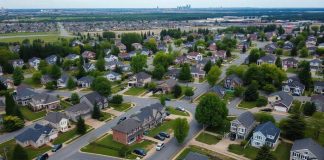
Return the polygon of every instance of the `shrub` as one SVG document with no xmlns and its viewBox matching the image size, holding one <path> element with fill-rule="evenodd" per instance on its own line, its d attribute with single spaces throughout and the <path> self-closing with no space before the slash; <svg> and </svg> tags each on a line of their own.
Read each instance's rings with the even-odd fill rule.
<svg viewBox="0 0 324 160">
<path fill-rule="evenodd" d="M 244 140 L 243 141 L 242 140 L 240 144 L 243 148 L 247 143 L 247 142 L 248 141 Z"/>
<path fill-rule="evenodd" d="M 111 100 L 110 102 L 114 104 L 122 104 L 123 100 L 123 96 L 121 95 L 114 95 Z"/>
<path fill-rule="evenodd" d="M 268 103 L 268 101 L 266 97 L 261 96 L 261 97 L 257 99 L 256 104 L 257 108 L 258 107 L 266 106 Z"/>
</svg>

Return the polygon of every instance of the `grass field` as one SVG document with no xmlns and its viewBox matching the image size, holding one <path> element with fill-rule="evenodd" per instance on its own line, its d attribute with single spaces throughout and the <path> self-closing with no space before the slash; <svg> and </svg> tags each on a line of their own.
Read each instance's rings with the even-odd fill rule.
<svg viewBox="0 0 324 160">
<path fill-rule="evenodd" d="M 178 160 L 183 160 L 189 153 L 190 152 L 198 153 L 204 155 L 205 155 L 209 157 L 209 159 L 216 160 L 235 160 L 229 157 L 224 156 L 210 150 L 205 149 L 200 147 L 191 145 L 192 146 L 190 146 L 182 151 L 180 155 L 175 159 Z"/>
<path fill-rule="evenodd" d="M 173 107 L 167 107 L 166 110 L 171 114 L 182 116 L 189 116 L 189 113 L 188 112 L 184 112 L 177 110 Z"/>
<path fill-rule="evenodd" d="M 46 42 L 54 42 L 58 40 L 60 38 L 65 38 L 69 39 L 69 37 L 60 37 L 59 33 L 57 32 L 42 32 L 34 33 L 28 32 L 24 33 L 22 32 L 20 33 L 16 33 L 0 34 L 0 42 L 10 43 L 11 42 L 21 42 L 25 39 L 30 39 L 28 40 L 32 41 L 36 39 L 40 39 Z"/>
<path fill-rule="evenodd" d="M 241 101 L 241 102 L 238 106 L 238 107 L 243 108 L 250 109 L 256 107 L 256 103 L 258 102 L 254 101 L 250 102 L 245 101 Z"/>
<path fill-rule="evenodd" d="M 35 83 L 32 79 L 33 78 L 25 78 L 22 83 L 25 84 L 34 88 L 39 88 L 43 85 Z"/>
<path fill-rule="evenodd" d="M 22 106 L 21 105 L 20 110 L 24 118 L 29 121 L 33 121 L 40 118 L 44 117 L 46 115 L 46 111 L 33 112 L 28 108 L 24 106 Z"/>
<path fill-rule="evenodd" d="M 14 32 L 12 33 L 4 33 L 0 34 L 0 37 L 9 36 L 22 36 L 37 35 L 47 35 L 52 34 L 50 35 L 55 34 L 60 34 L 57 32 Z"/>
<path fill-rule="evenodd" d="M 51 143 L 56 144 L 61 144 L 70 140 L 74 138 L 75 137 L 82 136 L 77 133 L 77 129 L 75 128 L 74 128 L 68 131 L 63 133 L 59 133 L 58 137 Z M 92 130 L 90 130 L 91 128 L 91 126 L 87 125 L 86 124 L 87 131 L 86 133 Z"/>
<path fill-rule="evenodd" d="M 118 104 L 114 104 L 110 103 L 110 105 L 109 103 L 110 107 L 114 108 L 115 110 L 120 111 L 120 112 L 129 110 L 131 107 L 131 103 L 126 103 Z"/>
<path fill-rule="evenodd" d="M 135 87 L 131 87 L 133 88 L 130 88 L 123 94 L 127 95 L 138 96 L 144 93 L 146 90 L 145 88 Z"/>
<path fill-rule="evenodd" d="M 171 121 L 165 121 L 160 125 L 156 127 L 149 131 L 148 136 L 153 137 L 159 133 L 162 132 L 164 132 L 170 133 L 174 130 L 172 129 L 175 122 L 174 120 L 169 120 Z"/>
<path fill-rule="evenodd" d="M 211 145 L 216 144 L 223 138 L 219 137 L 218 137 L 214 135 L 203 132 L 201 133 L 200 133 L 196 139 L 197 141 L 207 144 Z"/>
</svg>

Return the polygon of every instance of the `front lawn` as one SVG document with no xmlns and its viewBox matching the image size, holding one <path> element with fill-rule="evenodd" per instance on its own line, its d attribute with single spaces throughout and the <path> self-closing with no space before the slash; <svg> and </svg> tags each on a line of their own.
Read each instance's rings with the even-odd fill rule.
<svg viewBox="0 0 324 160">
<path fill-rule="evenodd" d="M 162 132 L 166 132 L 171 133 L 173 129 L 172 130 L 175 121 L 173 120 L 168 120 L 170 121 L 165 121 L 160 125 L 156 127 L 149 131 L 148 136 L 153 137 L 159 133 Z"/>
<path fill-rule="evenodd" d="M 99 119 L 99 121 L 107 121 L 111 119 L 112 118 L 112 114 L 110 114 L 106 112 L 101 112 L 101 116 L 102 115 Z"/>
<path fill-rule="evenodd" d="M 203 143 L 211 145 L 216 144 L 222 139 L 222 137 L 213 135 L 211 134 L 205 133 L 207 132 L 203 132 L 199 134 L 197 138 L 196 136 L 196 140 Z"/>
<path fill-rule="evenodd" d="M 44 111 L 32 112 L 29 108 L 25 106 L 20 106 L 22 107 L 19 107 L 22 114 L 24 118 L 25 119 L 29 121 L 33 121 L 43 117 L 46 115 L 46 111 Z"/>
<path fill-rule="evenodd" d="M 42 85 L 38 83 L 35 83 L 32 78 L 25 78 L 22 83 L 25 84 L 34 88 L 40 88 Z"/>
<path fill-rule="evenodd" d="M 145 88 L 137 87 L 133 87 L 131 88 L 130 88 L 123 94 L 127 95 L 138 96 L 144 93 L 146 90 Z"/>
<path fill-rule="evenodd" d="M 177 110 L 173 107 L 167 107 L 166 110 L 167 111 L 171 114 L 175 115 L 184 116 L 189 116 L 189 113 L 185 111 L 185 112 Z"/>
<path fill-rule="evenodd" d="M 233 100 L 235 97 L 234 93 L 229 91 L 227 91 L 225 95 L 222 99 L 226 102 Z M 203 94 L 194 101 L 199 102 L 208 92 Z"/>
<path fill-rule="evenodd" d="M 82 148 L 81 149 L 82 152 L 86 152 L 99 154 L 111 156 L 116 157 L 125 158 L 125 156 L 120 154 L 121 150 L 121 149 L 125 149 L 125 145 L 124 145 L 113 140 L 113 136 L 110 134 L 111 135 L 107 135 L 93 142 Z M 131 153 L 136 148 L 141 148 L 147 150 L 145 151 L 149 151 L 153 146 L 153 142 L 145 140 L 139 143 L 133 143 L 133 144 L 129 146 L 128 151 L 130 152 L 126 153 L 126 158 L 131 159 L 135 159 L 137 156 Z"/>
<path fill-rule="evenodd" d="M 59 133 L 58 137 L 55 139 L 54 140 L 52 143 L 55 144 L 62 144 L 70 140 L 75 139 L 80 136 L 81 136 L 83 135 L 79 135 L 77 132 L 77 128 L 74 128 L 68 131 L 63 133 Z M 86 125 L 87 130 L 86 134 L 87 133 L 90 131 L 91 131 L 91 126 Z"/>
<path fill-rule="evenodd" d="M 191 145 L 192 146 L 190 146 L 182 151 L 180 155 L 175 159 L 178 160 L 183 160 L 189 153 L 190 152 L 198 153 L 204 155 L 208 156 L 210 159 L 215 160 L 234 160 L 234 159 L 217 153 L 210 150 L 205 149 L 200 147 Z"/>
<path fill-rule="evenodd" d="M 29 147 L 23 148 L 26 150 L 28 157 L 28 159 L 32 159 L 50 150 L 52 148 L 49 146 L 45 145 L 41 147 L 36 149 L 36 148 Z M 5 142 L 1 144 L 0 145 L 0 151 L 1 155 L 3 155 L 4 147 L 7 151 L 6 154 L 9 160 L 12 160 L 12 156 L 14 148 L 16 144 L 15 140 L 13 138 L 12 140 Z"/>
<path fill-rule="evenodd" d="M 250 102 L 246 101 L 242 100 L 244 101 L 240 101 L 242 102 L 237 106 L 241 108 L 250 109 L 256 107 L 256 105 L 257 101 L 252 101 Z"/>
<path fill-rule="evenodd" d="M 131 109 L 131 103 L 126 103 L 118 104 L 114 104 L 110 103 L 110 105 L 109 103 L 110 107 L 114 108 L 116 110 L 121 112 L 126 111 L 130 109 Z"/>
<path fill-rule="evenodd" d="M 64 100 L 61 100 L 60 103 L 61 109 L 64 110 L 72 106 L 73 104 Z"/>
<path fill-rule="evenodd" d="M 112 93 L 114 94 L 124 89 L 127 85 L 125 84 L 119 84 L 121 85 L 113 86 L 112 89 Z"/>
</svg>

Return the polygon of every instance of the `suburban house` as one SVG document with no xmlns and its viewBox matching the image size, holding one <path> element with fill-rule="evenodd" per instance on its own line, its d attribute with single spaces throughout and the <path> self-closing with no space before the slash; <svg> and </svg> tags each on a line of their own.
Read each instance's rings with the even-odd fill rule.
<svg viewBox="0 0 324 160">
<path fill-rule="evenodd" d="M 226 89 L 219 85 L 216 85 L 212 87 L 209 91 L 209 92 L 213 92 L 214 93 L 220 97 L 223 98 L 224 97 L 226 93 Z"/>
<path fill-rule="evenodd" d="M 119 73 L 113 72 L 112 71 L 108 73 L 104 76 L 110 81 L 118 81 L 122 79 L 121 75 Z"/>
<path fill-rule="evenodd" d="M 247 112 L 242 113 L 238 118 L 232 121 L 231 122 L 230 132 L 233 134 L 235 134 L 236 139 L 243 139 L 243 140 L 247 138 L 252 130 L 253 130 L 257 123 L 254 116 L 251 112 L 247 111 Z"/>
<path fill-rule="evenodd" d="M 91 109 L 92 111 L 94 107 L 96 104 L 100 109 L 104 109 L 104 108 L 108 107 L 108 100 L 107 98 L 102 96 L 97 92 L 92 92 L 90 93 L 89 93 L 85 95 L 80 98 L 80 103 L 83 102 L 85 102 L 89 107 L 90 105 Z"/>
<path fill-rule="evenodd" d="M 276 58 L 277 57 L 271 54 L 268 54 L 262 57 L 257 60 L 257 65 L 266 64 L 264 63 L 269 64 L 275 64 Z"/>
<path fill-rule="evenodd" d="M 226 53 L 226 51 L 224 50 L 220 50 L 214 53 L 216 54 L 212 55 L 217 58 L 215 59 L 221 59 L 225 60 L 227 58 Z"/>
<path fill-rule="evenodd" d="M 33 69 L 38 70 L 38 66 L 41 60 L 41 59 L 37 57 L 34 57 L 28 60 L 29 66 L 35 68 Z"/>
<path fill-rule="evenodd" d="M 276 111 L 284 112 L 288 112 L 291 106 L 293 101 L 293 97 L 287 93 L 283 91 L 281 91 L 273 93 L 268 96 L 268 100 L 271 105 L 274 109 Z"/>
<path fill-rule="evenodd" d="M 303 139 L 295 140 L 293 145 L 290 151 L 290 160 L 323 160 L 324 158 L 324 148 L 319 144 L 312 139 L 310 138 L 305 138 Z"/>
<path fill-rule="evenodd" d="M 111 62 L 106 62 L 105 65 L 105 70 L 114 70 L 118 67 L 123 68 L 121 67 L 125 66 L 125 64 L 119 61 L 109 61 Z"/>
<path fill-rule="evenodd" d="M 169 80 L 163 81 L 163 82 L 159 84 L 157 88 L 160 88 L 161 89 L 163 93 L 171 93 L 173 88 L 177 83 L 178 82 L 174 79 L 167 79 Z"/>
<path fill-rule="evenodd" d="M 129 118 L 112 128 L 113 134 L 113 140 L 126 145 L 132 144 L 132 143 L 141 141 L 143 137 L 143 131 L 142 124 L 138 121 L 134 119 L 130 118 Z"/>
<path fill-rule="evenodd" d="M 227 89 L 234 90 L 234 88 L 238 87 L 243 85 L 243 80 L 240 78 L 235 74 L 232 74 L 230 75 L 225 78 L 225 82 L 224 87 Z"/>
<path fill-rule="evenodd" d="M 75 54 L 68 54 L 65 58 L 65 59 L 73 61 L 78 59 L 81 57 L 79 55 Z"/>
<path fill-rule="evenodd" d="M 96 55 L 96 53 L 91 51 L 85 51 L 82 53 L 82 57 L 88 59 L 92 59 L 90 60 L 95 59 Z"/>
<path fill-rule="evenodd" d="M 197 52 L 191 52 L 187 54 L 187 58 L 190 60 L 201 61 L 203 59 L 203 55 L 201 53 Z"/>
<path fill-rule="evenodd" d="M 94 77 L 88 76 L 83 76 L 85 77 L 81 77 L 77 82 L 78 86 L 82 87 L 83 88 L 87 88 L 91 87 L 91 85 L 94 79 Z"/>
<path fill-rule="evenodd" d="M 96 70 L 96 68 L 94 64 L 92 63 L 85 63 L 83 66 L 84 71 L 86 72 L 90 72 Z"/>
<path fill-rule="evenodd" d="M 72 43 L 72 45 L 73 47 L 78 46 L 84 46 L 84 42 L 83 44 L 82 42 L 78 40 L 74 40 Z"/>
<path fill-rule="evenodd" d="M 178 64 L 183 64 L 188 62 L 190 60 L 186 57 L 188 56 L 182 55 L 177 57 L 176 56 L 175 63 Z"/>
<path fill-rule="evenodd" d="M 260 148 L 265 145 L 270 146 L 268 147 L 272 148 L 278 144 L 278 140 L 280 135 L 280 129 L 275 126 L 276 125 L 269 121 L 268 122 L 261 124 L 256 127 L 253 132 L 253 136 L 251 138 L 251 144 L 253 147 Z"/>
<path fill-rule="evenodd" d="M 264 49 L 266 52 L 271 54 L 275 52 L 274 51 L 278 48 L 278 45 L 276 43 L 273 43 L 265 45 Z"/>
<path fill-rule="evenodd" d="M 213 42 L 212 44 L 211 42 L 208 48 L 209 51 L 216 51 L 217 49 L 216 43 Z"/>
<path fill-rule="evenodd" d="M 162 104 L 158 103 L 156 103 L 149 106 L 142 108 L 139 113 L 136 114 L 131 116 L 131 118 L 136 120 L 141 123 L 141 127 L 145 130 L 147 130 L 156 127 L 157 125 L 162 123 L 166 116 L 166 113 L 165 108 Z"/>
<path fill-rule="evenodd" d="M 130 79 L 129 83 L 128 81 L 128 86 L 133 87 L 144 87 L 146 83 L 147 84 L 151 82 L 151 75 L 148 74 L 144 72 L 140 72 L 136 74 Z"/>
<path fill-rule="evenodd" d="M 60 107 L 60 99 L 55 96 L 50 95 L 45 93 L 39 93 L 41 94 L 37 94 L 32 97 L 30 102 L 28 103 L 30 104 L 29 107 L 34 111 L 39 111 L 45 109 L 51 110 L 56 109 Z"/>
<path fill-rule="evenodd" d="M 67 116 L 62 112 L 49 112 L 44 118 L 44 119 L 46 122 L 47 123 L 52 127 L 57 129 L 57 130 L 61 132 L 65 132 L 68 131 L 69 127 L 69 120 Z"/>
<path fill-rule="evenodd" d="M 44 75 L 42 75 L 41 80 L 41 84 L 45 85 L 46 84 L 55 80 L 49 75 L 47 74 Z"/>
<path fill-rule="evenodd" d="M 25 106 L 28 105 L 34 95 L 35 95 L 39 94 L 37 93 L 31 88 L 23 85 L 19 85 L 21 86 L 18 86 L 15 90 L 13 94 L 13 97 L 15 101 L 17 104 Z"/>
<path fill-rule="evenodd" d="M 46 56 L 45 60 L 47 63 L 51 65 L 56 64 L 57 61 L 59 57 L 55 55 L 52 55 L 47 57 Z"/>
<path fill-rule="evenodd" d="M 293 49 L 294 45 L 292 42 L 288 41 L 286 41 L 283 46 L 283 49 L 286 51 L 291 51 Z"/>
<path fill-rule="evenodd" d="M 118 57 L 114 55 L 110 55 L 110 54 L 106 56 L 105 55 L 104 59 L 107 63 L 108 62 L 118 61 Z"/>
<path fill-rule="evenodd" d="M 59 88 L 63 88 L 67 87 L 68 80 L 71 78 L 72 78 L 73 81 L 76 81 L 74 77 L 73 78 L 68 75 L 69 74 L 65 74 L 61 75 L 61 76 L 57 81 L 57 87 Z"/>
<path fill-rule="evenodd" d="M 310 61 L 310 67 L 312 75 L 315 75 L 315 73 L 321 70 L 322 66 L 322 61 L 319 59 L 314 59 Z"/>
<path fill-rule="evenodd" d="M 294 58 L 285 58 L 287 59 L 283 59 L 282 62 L 282 66 L 284 69 L 293 68 L 297 68 L 298 66 L 298 60 L 297 60 Z"/>
<path fill-rule="evenodd" d="M 85 102 L 81 102 L 79 103 L 74 105 L 68 108 L 64 111 L 67 117 L 71 120 L 75 122 L 77 122 L 78 118 L 80 117 L 84 119 L 90 117 L 91 115 L 91 107 Z"/>
<path fill-rule="evenodd" d="M 11 60 L 9 61 L 10 63 L 13 67 L 14 68 L 18 67 L 22 68 L 24 65 L 24 61 L 21 59 L 14 59 L 16 60 Z"/>
<path fill-rule="evenodd" d="M 295 78 L 288 78 L 288 80 L 282 84 L 282 91 L 289 93 L 290 93 L 295 96 L 300 96 L 304 93 L 305 87 L 306 86 L 301 83 L 300 82 L 300 81 Z"/>
<path fill-rule="evenodd" d="M 118 48 L 120 52 L 126 52 L 126 48 L 127 50 L 126 45 L 122 44 L 124 43 L 119 42 L 117 43 L 116 44 L 117 49 Z"/>
<path fill-rule="evenodd" d="M 324 95 L 313 95 L 311 98 L 311 102 L 315 104 L 316 108 L 317 111 L 320 112 L 324 112 Z"/>
<path fill-rule="evenodd" d="M 6 87 L 8 88 L 6 89 L 10 89 L 14 88 L 14 83 L 12 79 L 11 78 L 3 77 L 5 76 L 0 76 L 0 83 L 1 83 Z"/>
<path fill-rule="evenodd" d="M 320 94 L 324 94 L 324 82 L 322 81 L 317 81 L 315 82 L 314 83 L 314 92 Z"/>
<path fill-rule="evenodd" d="M 204 70 L 202 70 L 199 68 L 195 67 L 191 67 L 191 71 L 190 69 L 192 77 L 201 79 L 205 77 L 205 73 L 206 74 Z"/>
<path fill-rule="evenodd" d="M 36 125 L 32 128 L 29 128 L 17 136 L 15 137 L 16 143 L 23 147 L 31 146 L 34 148 L 38 148 L 55 139 L 58 135 L 58 131 L 50 126 L 49 125 L 45 125 L 35 124 Z"/>
<path fill-rule="evenodd" d="M 134 47 L 135 50 L 142 50 L 143 46 L 139 43 L 133 43 L 131 44 L 133 48 Z"/>
</svg>

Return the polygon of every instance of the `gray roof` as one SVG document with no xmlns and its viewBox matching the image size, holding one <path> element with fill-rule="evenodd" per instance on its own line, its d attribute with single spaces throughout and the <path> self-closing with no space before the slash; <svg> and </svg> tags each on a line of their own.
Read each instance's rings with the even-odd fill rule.
<svg viewBox="0 0 324 160">
<path fill-rule="evenodd" d="M 101 102 L 103 105 L 106 98 L 102 96 L 97 92 L 92 92 L 90 93 L 89 93 L 83 96 L 84 97 L 86 97 L 93 106 L 97 103 L 100 102 Z"/>
<path fill-rule="evenodd" d="M 313 140 L 314 139 L 309 138 L 305 138 L 305 139 L 296 140 L 293 145 L 291 149 L 291 151 L 299 150 L 303 149 L 307 149 L 311 151 L 317 158 L 317 159 L 322 160 L 324 159 L 324 148 Z"/>
<path fill-rule="evenodd" d="M 293 79 L 291 79 L 292 81 L 285 83 L 282 84 L 284 85 L 288 85 L 290 87 L 297 88 L 297 87 L 301 89 L 303 92 L 305 88 L 305 85 L 301 83 L 300 82 Z"/>
<path fill-rule="evenodd" d="M 87 105 L 87 103 L 83 102 L 76 104 L 64 110 L 68 112 L 72 112 L 85 111 L 90 110 L 90 106 Z"/>
<path fill-rule="evenodd" d="M 276 137 L 273 139 L 266 138 L 266 141 L 269 141 L 274 143 L 277 139 L 280 133 L 280 129 L 275 126 L 271 121 L 269 121 L 267 122 L 259 125 L 255 128 L 254 132 L 260 132 L 265 136 L 270 135 Z"/>
<path fill-rule="evenodd" d="M 163 105 L 159 103 L 154 103 L 156 104 L 153 104 L 149 106 L 142 108 L 139 113 L 131 116 L 131 118 L 132 118 L 139 121 L 140 122 L 142 122 L 149 117 L 155 117 L 155 114 L 158 112 L 162 111 L 164 107 Z"/>
<path fill-rule="evenodd" d="M 5 105 L 4 101 L 0 99 L 0 106 L 5 106 Z"/>
<path fill-rule="evenodd" d="M 226 89 L 219 85 L 217 85 L 213 87 L 210 89 L 210 91 L 215 93 L 219 96 L 223 97 L 225 95 Z"/>
<path fill-rule="evenodd" d="M 226 80 L 230 80 L 235 82 L 239 84 L 242 84 L 243 82 L 243 80 L 235 74 L 233 74 L 229 75 L 226 79 Z"/>
<path fill-rule="evenodd" d="M 112 130 L 114 130 L 124 133 L 129 133 L 141 126 L 141 123 L 138 121 L 134 119 L 130 118 L 129 118 L 112 128 Z"/>
<path fill-rule="evenodd" d="M 204 74 L 205 74 L 205 71 L 200 69 L 196 67 L 191 67 L 191 73 Z"/>
<path fill-rule="evenodd" d="M 77 81 L 81 81 L 87 83 L 92 83 L 92 82 L 94 79 L 94 77 L 90 76 L 85 76 L 81 78 Z"/>
<path fill-rule="evenodd" d="M 317 95 L 313 95 L 311 98 L 311 102 L 313 102 L 318 101 L 323 103 L 324 105 L 324 95 L 319 95 L 321 94 Z M 324 107 L 324 106 L 323 105 L 323 107 Z"/>
<path fill-rule="evenodd" d="M 152 76 L 144 72 L 140 72 L 135 75 L 137 80 L 142 80 L 147 79 L 151 77 Z"/>
<path fill-rule="evenodd" d="M 241 114 L 240 115 L 237 119 L 245 128 L 249 128 L 255 121 L 255 117 L 254 116 L 251 112 L 247 111 L 248 112 L 245 112 Z"/>
<path fill-rule="evenodd" d="M 70 77 L 68 74 L 64 73 L 65 74 L 61 75 L 62 76 L 58 79 L 64 83 L 66 83 Z"/>
<path fill-rule="evenodd" d="M 15 92 L 14 96 L 18 98 L 23 97 L 30 96 L 30 97 L 34 95 L 39 94 L 34 91 L 33 90 L 33 89 L 28 87 L 24 85 L 21 85 L 16 88 L 16 92 Z"/>
<path fill-rule="evenodd" d="M 276 102 L 277 104 L 277 102 L 279 103 L 281 102 L 282 103 L 287 107 L 288 107 L 292 104 L 293 100 L 293 97 L 287 93 L 283 91 L 280 91 L 273 93 L 268 96 L 276 96 L 276 95 L 280 97 L 282 99 Z"/>
<path fill-rule="evenodd" d="M 294 58 L 290 57 L 285 59 L 281 60 L 283 61 L 286 61 L 295 63 L 299 63 L 297 62 L 299 61 Z"/>
<path fill-rule="evenodd" d="M 275 56 L 271 54 L 268 54 L 264 56 L 258 59 L 261 60 L 265 62 L 273 61 L 273 63 L 276 59 L 276 56 Z"/>
<path fill-rule="evenodd" d="M 59 100 L 56 96 L 50 95 L 46 93 L 38 93 L 40 94 L 36 94 L 31 98 L 37 101 L 42 101 L 40 102 L 44 104 L 51 103 L 56 101 L 60 101 Z"/>
<path fill-rule="evenodd" d="M 68 119 L 68 117 L 62 112 L 50 112 L 44 117 L 44 121 L 45 120 L 52 123 L 56 124 L 60 122 L 63 118 Z"/>
<path fill-rule="evenodd" d="M 35 124 L 35 126 L 33 128 L 29 128 L 14 138 L 17 140 L 21 142 L 31 141 L 35 142 L 39 139 L 42 134 L 47 134 L 49 133 L 54 129 L 48 125 L 44 126 L 39 124 Z"/>
<path fill-rule="evenodd" d="M 40 60 L 40 58 L 36 57 L 34 57 L 30 59 L 29 58 L 28 62 L 34 62 L 36 60 Z"/>
<path fill-rule="evenodd" d="M 107 75 L 111 74 L 116 77 L 119 76 L 120 76 L 120 74 L 112 71 L 108 73 L 107 74 Z"/>
<path fill-rule="evenodd" d="M 74 54 L 70 54 L 68 55 L 64 58 L 69 59 L 70 59 L 70 60 L 75 58 L 80 55 Z"/>
<path fill-rule="evenodd" d="M 177 84 L 177 81 L 173 79 L 169 79 L 165 81 L 165 83 L 167 86 L 172 88 L 173 87 Z"/>
<path fill-rule="evenodd" d="M 207 160 L 210 158 L 208 156 L 198 153 L 190 151 L 183 160 Z"/>
<path fill-rule="evenodd" d="M 316 81 L 315 83 L 314 81 L 314 86 L 320 86 L 324 87 L 324 81 Z"/>
</svg>

